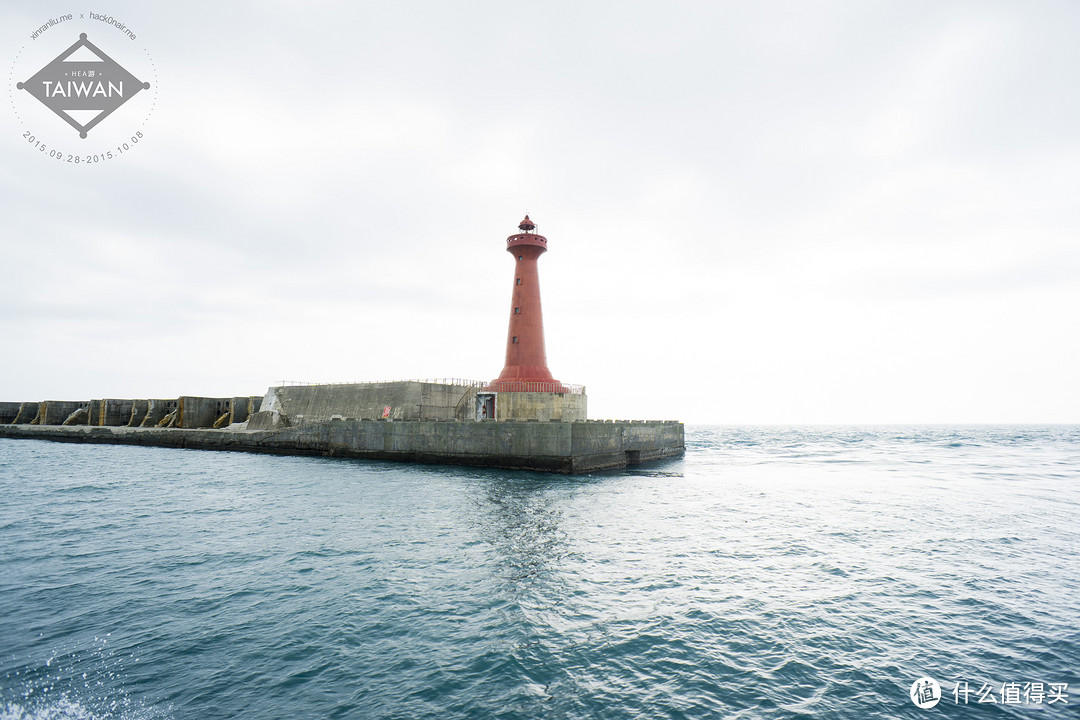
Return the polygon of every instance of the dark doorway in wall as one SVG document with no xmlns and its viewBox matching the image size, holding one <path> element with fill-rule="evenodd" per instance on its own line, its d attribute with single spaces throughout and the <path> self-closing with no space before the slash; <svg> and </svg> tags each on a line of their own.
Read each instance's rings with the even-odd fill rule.
<svg viewBox="0 0 1080 720">
<path fill-rule="evenodd" d="M 494 420 L 496 417 L 496 393 L 477 393 L 476 398 L 476 421 L 489 420 Z"/>
</svg>

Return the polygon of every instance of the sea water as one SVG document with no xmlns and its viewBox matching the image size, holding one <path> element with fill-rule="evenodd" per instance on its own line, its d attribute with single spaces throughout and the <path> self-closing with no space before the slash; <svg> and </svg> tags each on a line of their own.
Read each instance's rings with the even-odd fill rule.
<svg viewBox="0 0 1080 720">
<path fill-rule="evenodd" d="M 685 457 L 633 469 L 573 477 L 511 471 L 0 439 L 0 720 L 212 718 L 908 718 L 1077 717 L 1080 696 L 1080 426 L 1025 427 L 688 427 Z M 938 707 L 923 710 L 911 700 L 912 684 L 925 676 L 939 683 Z"/>
</svg>

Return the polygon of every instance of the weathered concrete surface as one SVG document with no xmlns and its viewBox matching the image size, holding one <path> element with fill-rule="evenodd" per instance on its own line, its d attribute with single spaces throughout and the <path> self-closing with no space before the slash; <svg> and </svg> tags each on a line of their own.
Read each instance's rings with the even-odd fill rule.
<svg viewBox="0 0 1080 720">
<path fill-rule="evenodd" d="M 222 415 L 228 413 L 230 408 L 231 398 L 212 398 L 188 396 L 181 396 L 178 403 L 178 419 L 174 426 L 185 428 L 208 428 L 214 425 Z"/>
<path fill-rule="evenodd" d="M 61 424 L 65 426 L 78 425 L 87 425 L 89 417 L 88 406 L 86 407 L 80 407 L 69 415 Z"/>
<path fill-rule="evenodd" d="M 17 413 L 15 418 L 11 422 L 14 424 L 29 424 L 34 421 L 38 414 L 40 406 L 40 402 L 22 402 Z"/>
<path fill-rule="evenodd" d="M 230 416 L 229 420 L 230 424 L 235 423 L 241 423 L 247 421 L 251 415 L 259 411 L 264 396 L 245 396 L 232 398 L 230 404 Z"/>
<path fill-rule="evenodd" d="M 261 411 L 251 414 L 245 424 L 245 429 L 250 430 L 277 430 L 289 426 L 289 422 L 286 416 L 273 410 L 261 410 Z"/>
<path fill-rule="evenodd" d="M 143 419 L 139 422 L 139 427 L 149 428 L 156 427 L 169 413 L 174 411 L 177 407 L 178 401 L 174 399 L 149 399 L 147 412 Z"/>
<path fill-rule="evenodd" d="M 677 448 L 680 455 L 684 449 L 684 427 L 682 423 L 649 421 L 615 421 L 611 422 L 595 422 L 573 423 L 571 455 L 575 457 L 585 457 L 584 463 L 621 467 L 671 456 L 671 448 Z"/>
<path fill-rule="evenodd" d="M 269 389 L 262 403 L 261 411 L 284 415 L 292 425 L 340 419 L 375 420 L 386 416 L 392 420 L 453 420 L 464 395 L 475 390 L 472 386 L 411 381 L 400 382 L 283 386 Z"/>
<path fill-rule="evenodd" d="M 213 430 L 180 428 L 76 427 L 0 425 L 0 438 L 29 438 L 71 442 L 89 442 L 289 454 L 350 457 L 415 462 L 470 465 L 574 473 L 621 467 L 684 453 L 684 425 L 673 422 L 491 422 L 419 421 L 403 422 L 340 420 L 308 423 L 278 430 Z"/>
<path fill-rule="evenodd" d="M 125 426 L 130 423 L 132 412 L 136 401 L 129 399 L 97 399 L 90 402 L 90 415 L 89 424 L 95 426 Z"/>
<path fill-rule="evenodd" d="M 272 429 L 338 419 L 443 420 L 474 420 L 491 417 L 482 413 L 477 403 L 477 385 L 407 381 L 400 382 L 271 387 L 263 399 L 261 405 L 242 420 L 234 417 L 232 422 L 248 422 L 248 429 Z M 587 416 L 587 399 L 583 393 L 527 392 L 498 392 L 494 418 L 500 421 L 571 421 L 585 420 Z"/>
<path fill-rule="evenodd" d="M 0 402 L 0 424 L 11 424 L 16 418 L 23 403 L 17 402 Z"/>
<path fill-rule="evenodd" d="M 90 401 L 44 401 L 39 403 L 38 410 L 32 424 L 39 425 L 60 425 L 77 410 L 88 406 Z"/>
<path fill-rule="evenodd" d="M 498 392 L 496 400 L 496 419 L 500 421 L 515 420 L 524 421 L 533 420 L 547 422 L 552 420 L 565 422 L 582 421 L 587 418 L 586 396 L 582 393 L 528 392 Z"/>
<path fill-rule="evenodd" d="M 151 400 L 146 399 L 132 400 L 132 406 L 126 426 L 135 427 L 139 426 L 145 418 L 149 409 Z"/>
<path fill-rule="evenodd" d="M 453 419 L 458 421 L 473 420 L 479 419 L 479 411 L 477 405 L 477 399 L 478 387 L 469 387 L 459 400 L 454 410 Z"/>
</svg>

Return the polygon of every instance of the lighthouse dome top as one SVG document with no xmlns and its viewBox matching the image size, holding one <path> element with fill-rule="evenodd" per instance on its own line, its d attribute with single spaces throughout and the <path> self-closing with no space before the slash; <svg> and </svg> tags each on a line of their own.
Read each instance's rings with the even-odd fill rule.
<svg viewBox="0 0 1080 720">
<path fill-rule="evenodd" d="M 540 248 L 541 253 L 546 248 L 547 240 L 544 236 L 535 233 L 537 225 L 530 218 L 527 213 L 524 218 L 518 226 L 519 233 L 512 235 L 507 238 L 508 250 L 512 250 L 517 247 L 524 246 L 531 246 Z"/>
</svg>

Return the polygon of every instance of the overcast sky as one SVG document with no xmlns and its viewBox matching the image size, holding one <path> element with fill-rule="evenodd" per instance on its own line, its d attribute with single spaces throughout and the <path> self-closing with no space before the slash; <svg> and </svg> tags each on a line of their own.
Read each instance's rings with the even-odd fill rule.
<svg viewBox="0 0 1080 720">
<path fill-rule="evenodd" d="M 587 385 L 590 417 L 680 419 L 690 423 L 1080 422 L 1080 4 L 1071 0 L 846 2 L 385 2 L 113 3 L 95 8 L 4 1 L 0 13 L 0 56 L 15 69 L 46 62 L 85 33 L 124 67 L 152 68 L 153 86 L 104 120 L 86 139 L 9 86 L 0 118 L 0 400 L 257 395 L 280 380 L 349 381 L 435 377 L 494 378 L 502 368 L 514 268 L 504 242 L 527 210 L 550 242 L 540 266 L 549 367 L 557 379 Z M 29 130 L 75 149 L 136 129 L 145 137 L 123 156 L 90 166 L 51 161 L 22 135 Z M 113 15 L 136 33 L 134 42 L 106 24 L 78 18 L 89 10 Z M 35 28 L 67 11 L 76 18 L 29 39 Z"/>
</svg>

